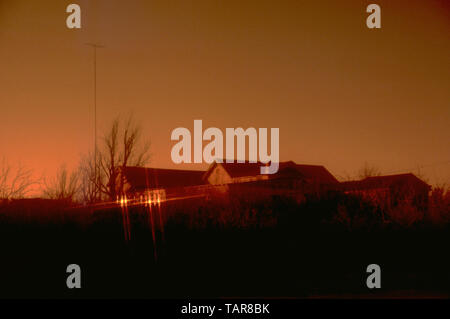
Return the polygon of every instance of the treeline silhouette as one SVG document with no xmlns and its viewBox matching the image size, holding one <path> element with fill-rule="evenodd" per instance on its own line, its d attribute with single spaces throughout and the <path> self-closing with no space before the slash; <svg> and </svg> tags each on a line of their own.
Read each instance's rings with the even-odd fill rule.
<svg viewBox="0 0 450 319">
<path fill-rule="evenodd" d="M 116 206 L 104 208 L 98 206 L 72 207 L 66 201 L 50 200 L 17 200 L 0 203 L 0 247 L 2 254 L 1 272 L 6 275 L 2 282 L 0 297 L 132 297 L 136 298 L 173 297 L 332 297 L 362 295 L 389 297 L 416 296 L 447 296 L 450 292 L 450 264 L 447 246 L 450 238 L 449 193 L 437 188 L 430 195 L 428 207 L 422 211 L 404 204 L 383 212 L 378 207 L 358 196 L 334 192 L 319 196 L 309 194 L 301 203 L 290 197 L 274 196 L 258 200 L 258 196 L 233 196 L 226 199 L 212 199 L 208 201 L 203 198 L 163 202 L 158 205 Z M 382 290 L 370 291 L 365 287 L 366 267 L 372 263 L 380 264 L 383 276 Z M 82 290 L 68 290 L 65 285 L 66 267 L 72 263 L 78 263 L 82 269 Z M 414 209 L 414 217 L 407 217 Z"/>
</svg>

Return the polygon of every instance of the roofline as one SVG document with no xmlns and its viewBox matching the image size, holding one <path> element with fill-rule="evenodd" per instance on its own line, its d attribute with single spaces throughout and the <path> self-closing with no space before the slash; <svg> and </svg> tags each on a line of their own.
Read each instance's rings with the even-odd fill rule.
<svg viewBox="0 0 450 319">
<path fill-rule="evenodd" d="M 346 181 L 340 182 L 340 184 L 353 183 L 362 183 L 366 181 L 371 178 L 386 178 L 394 177 L 399 176 L 397 177 L 411 176 L 413 177 L 430 189 L 432 188 L 432 186 L 417 176 L 413 173 L 409 172 L 411 173 L 394 174 L 386 175 L 372 176 L 366 177 L 363 179 L 358 180 Z"/>
<path fill-rule="evenodd" d="M 222 164 L 222 163 L 215 161 L 212 163 L 211 163 L 209 167 L 205 172 L 202 177 L 202 180 L 206 180 L 213 170 L 218 164 Z"/>
<path fill-rule="evenodd" d="M 410 175 L 415 177 L 419 179 L 415 174 L 411 173 L 403 173 L 399 174 L 396 174 L 382 175 L 368 176 L 363 179 L 360 180 L 364 180 L 368 178 L 381 178 L 386 177 L 401 176 L 405 176 Z"/>
<path fill-rule="evenodd" d="M 194 170 L 182 169 L 174 168 L 176 169 L 168 168 L 160 168 L 150 167 L 132 166 L 125 166 L 125 168 L 130 168 L 145 169 L 162 170 L 176 171 L 193 172 L 207 172 L 204 170 Z M 124 167 L 120 166 L 119 169 L 121 169 Z"/>
</svg>

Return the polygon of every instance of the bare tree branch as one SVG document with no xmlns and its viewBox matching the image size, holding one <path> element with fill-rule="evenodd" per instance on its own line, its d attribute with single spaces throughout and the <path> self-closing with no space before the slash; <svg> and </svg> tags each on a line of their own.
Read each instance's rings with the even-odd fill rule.
<svg viewBox="0 0 450 319">
<path fill-rule="evenodd" d="M 30 190 L 31 186 L 37 182 L 32 179 L 33 171 L 30 169 L 26 169 L 23 165 L 19 164 L 15 167 L 12 166 L 3 158 L 0 165 L 0 198 L 5 199 L 18 198 L 22 198 L 26 196 Z"/>
<path fill-rule="evenodd" d="M 359 170 L 357 174 L 358 176 L 358 178 L 363 179 L 368 177 L 379 176 L 381 175 L 381 173 L 379 169 L 377 167 L 370 165 L 366 162 L 365 162 L 364 166 L 360 169 Z"/>
<path fill-rule="evenodd" d="M 132 114 L 123 122 L 119 117 L 115 118 L 102 138 L 102 144 L 99 148 L 97 155 L 97 163 L 93 164 L 95 156 L 91 156 L 80 163 L 80 169 L 84 171 L 83 175 L 82 188 L 84 193 L 95 188 L 95 200 L 99 200 L 102 196 L 106 196 L 110 199 L 115 200 L 117 196 L 122 193 L 124 180 L 119 180 L 119 170 L 127 166 L 144 166 L 150 161 L 150 142 L 142 140 L 141 127 L 134 122 Z M 90 202 L 94 196 L 83 196 L 85 200 Z M 92 186 L 86 187 L 86 176 L 91 176 L 87 179 Z M 93 169 L 94 165 L 97 165 L 97 170 Z"/>
<path fill-rule="evenodd" d="M 61 165 L 57 172 L 55 177 L 49 181 L 45 180 L 42 188 L 42 192 L 45 197 L 52 199 L 64 200 L 66 201 L 73 202 L 77 193 L 79 189 L 79 173 L 75 170 L 70 173 L 67 169 L 65 165 Z"/>
</svg>

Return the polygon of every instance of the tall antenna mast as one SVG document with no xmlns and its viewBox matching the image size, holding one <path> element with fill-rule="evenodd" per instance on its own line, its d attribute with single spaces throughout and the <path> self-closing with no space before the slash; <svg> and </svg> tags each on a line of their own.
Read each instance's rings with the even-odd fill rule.
<svg viewBox="0 0 450 319">
<path fill-rule="evenodd" d="M 104 48 L 104 46 L 96 43 L 87 43 L 85 44 L 93 48 L 94 56 L 94 173 L 96 185 L 94 186 L 97 187 L 98 180 L 96 179 L 98 178 L 97 173 L 97 49 L 100 48 Z"/>
</svg>

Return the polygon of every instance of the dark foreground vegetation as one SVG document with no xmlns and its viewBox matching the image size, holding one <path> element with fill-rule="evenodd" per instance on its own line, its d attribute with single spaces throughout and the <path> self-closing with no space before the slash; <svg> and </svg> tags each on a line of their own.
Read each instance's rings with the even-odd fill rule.
<svg viewBox="0 0 450 319">
<path fill-rule="evenodd" d="M 450 228 L 449 207 L 443 196 L 430 202 L 430 207 L 422 212 L 405 207 L 383 212 L 356 197 L 335 194 L 321 199 L 311 197 L 301 203 L 286 198 L 276 197 L 260 202 L 236 198 L 230 201 L 208 201 L 201 199 L 168 202 L 151 208 L 144 206 L 103 208 L 81 207 L 70 207 L 63 202 L 44 200 L 19 200 L 0 204 L 0 297 L 67 298 L 89 297 L 107 298 L 218 297 L 334 297 L 344 296 L 443 297 L 450 295 Z M 366 266 L 373 263 L 380 264 L 382 271 L 382 288 L 371 292 L 366 286 Z M 80 264 L 82 271 L 82 289 L 66 289 L 66 266 L 73 263 Z M 123 222 L 127 211 L 129 223 Z M 129 224 L 129 239 L 125 236 Z"/>
</svg>

